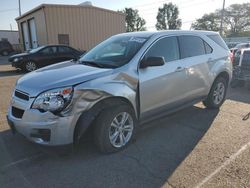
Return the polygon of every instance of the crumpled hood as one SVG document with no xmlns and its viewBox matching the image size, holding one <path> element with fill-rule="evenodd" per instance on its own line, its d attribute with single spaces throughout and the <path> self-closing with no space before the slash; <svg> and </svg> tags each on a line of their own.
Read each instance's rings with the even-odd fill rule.
<svg viewBox="0 0 250 188">
<path fill-rule="evenodd" d="M 20 78 L 17 82 L 16 89 L 29 93 L 32 98 L 43 92 L 47 90 L 61 87 L 70 86 L 74 85 L 107 75 L 112 74 L 113 69 L 106 69 L 88 66 L 70 61 L 66 61 L 68 62 L 64 62 L 49 66 L 43 68 L 27 74 Z"/>
</svg>

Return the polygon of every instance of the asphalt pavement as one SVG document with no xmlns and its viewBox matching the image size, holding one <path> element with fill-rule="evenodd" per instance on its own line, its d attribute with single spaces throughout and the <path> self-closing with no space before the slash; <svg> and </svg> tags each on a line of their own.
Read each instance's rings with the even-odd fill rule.
<svg viewBox="0 0 250 188">
<path fill-rule="evenodd" d="M 245 88 L 238 88 L 236 89 L 230 89 L 226 101 L 220 110 L 207 110 L 201 103 L 187 108 L 174 114 L 143 125 L 139 131 L 136 140 L 126 149 L 118 153 L 106 155 L 99 153 L 93 143 L 91 138 L 83 140 L 78 148 L 74 150 L 70 148 L 63 148 L 43 147 L 28 141 L 20 135 L 12 135 L 4 118 L 6 111 L 1 111 L 0 142 L 0 188 L 25 187 L 34 187 L 38 188 L 49 187 L 106 187 L 110 188 L 115 187 L 166 187 L 250 187 L 249 175 L 250 173 L 250 119 L 243 121 L 242 119 L 246 114 L 250 112 L 250 91 Z M 4 76 L 0 78 L 0 83 L 6 83 L 6 80 L 10 81 L 10 89 L 6 89 L 6 84 L 2 89 L 8 96 L 16 80 L 20 76 Z M 6 110 L 9 102 L 2 102 L 0 108 Z M 1 97 L 4 96 L 2 92 Z"/>
</svg>

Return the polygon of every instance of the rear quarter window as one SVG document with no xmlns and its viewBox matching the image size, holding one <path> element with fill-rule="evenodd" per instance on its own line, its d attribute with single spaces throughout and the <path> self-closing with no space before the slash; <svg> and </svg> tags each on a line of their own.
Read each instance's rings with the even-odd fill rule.
<svg viewBox="0 0 250 188">
<path fill-rule="evenodd" d="M 227 50 L 229 50 L 226 44 L 222 38 L 217 34 L 213 34 L 215 35 L 207 35 L 208 37 L 216 43 L 223 48 Z"/>
</svg>

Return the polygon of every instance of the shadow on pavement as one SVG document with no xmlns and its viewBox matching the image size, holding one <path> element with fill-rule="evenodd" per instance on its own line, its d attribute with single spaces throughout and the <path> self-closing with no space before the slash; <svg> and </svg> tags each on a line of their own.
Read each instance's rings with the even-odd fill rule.
<svg viewBox="0 0 250 188">
<path fill-rule="evenodd" d="M 25 74 L 21 71 L 17 70 L 9 70 L 5 71 L 0 71 L 0 77 L 15 76 L 21 75 Z"/>
<path fill-rule="evenodd" d="M 168 178 L 185 158 L 189 155 L 210 127 L 218 113 L 218 110 L 210 110 L 204 109 L 194 106 L 192 106 L 170 116 L 156 120 L 145 125 L 138 133 L 136 141 L 127 148 L 121 152 L 107 155 L 100 154 L 95 147 L 92 141 L 83 141 L 77 149 L 67 155 L 58 154 L 53 148 L 43 147 L 33 144 L 29 142 L 21 136 L 12 136 L 9 130 L 0 133 L 0 163 L 2 170 L 0 170 L 0 179 L 2 187 L 100 187 L 159 187 L 163 185 Z"/>
<path fill-rule="evenodd" d="M 236 88 L 229 88 L 229 93 L 228 91 L 229 95 L 228 93 L 227 98 L 228 99 L 236 101 L 250 104 L 250 90 L 248 88 L 244 87 L 238 87 Z"/>
</svg>

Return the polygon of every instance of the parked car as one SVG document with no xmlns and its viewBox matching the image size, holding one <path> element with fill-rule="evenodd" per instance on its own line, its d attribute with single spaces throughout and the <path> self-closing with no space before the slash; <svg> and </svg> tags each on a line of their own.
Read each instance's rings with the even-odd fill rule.
<svg viewBox="0 0 250 188">
<path fill-rule="evenodd" d="M 247 85 L 247 86 L 250 90 L 250 48 L 246 48 L 248 49 L 242 49 L 236 53 L 235 58 L 233 65 L 234 65 L 233 72 L 233 79 L 231 83 L 231 87 L 234 87 Z"/>
<path fill-rule="evenodd" d="M 27 74 L 17 81 L 13 94 L 7 117 L 10 127 L 34 142 L 45 145 L 59 145 L 77 143 L 89 126 L 93 129 L 95 143 L 101 151 L 106 153 L 118 151 L 126 147 L 135 136 L 137 128 L 145 122 L 150 121 L 201 101 L 209 108 L 218 108 L 223 104 L 232 74 L 232 67 L 229 50 L 222 38 L 216 32 L 196 31 L 164 31 L 160 32 L 133 32 L 116 35 L 104 41 L 88 52 L 77 61 L 69 61 L 46 67 Z"/>
<path fill-rule="evenodd" d="M 239 53 L 241 49 L 248 48 L 250 47 L 250 43 L 240 43 L 238 44 L 234 47 L 230 49 L 230 50 L 232 54 L 231 53 L 232 62 L 236 61 L 235 60 L 235 56 L 238 51 Z"/>
<path fill-rule="evenodd" d="M 84 53 L 71 47 L 62 45 L 46 45 L 48 46 L 43 46 L 27 51 L 27 52 L 11 56 L 8 61 L 11 62 L 12 66 L 25 71 L 30 72 L 42 67 L 60 62 L 65 61 L 72 59 L 77 59 Z"/>
<path fill-rule="evenodd" d="M 14 51 L 11 44 L 7 41 L 3 40 L 4 41 L 0 41 L 0 54 L 4 56 L 6 56 L 10 54 L 10 53 Z"/>
<path fill-rule="evenodd" d="M 229 49 L 233 48 L 240 43 L 238 42 L 229 42 L 227 43 L 226 43 Z"/>
</svg>

